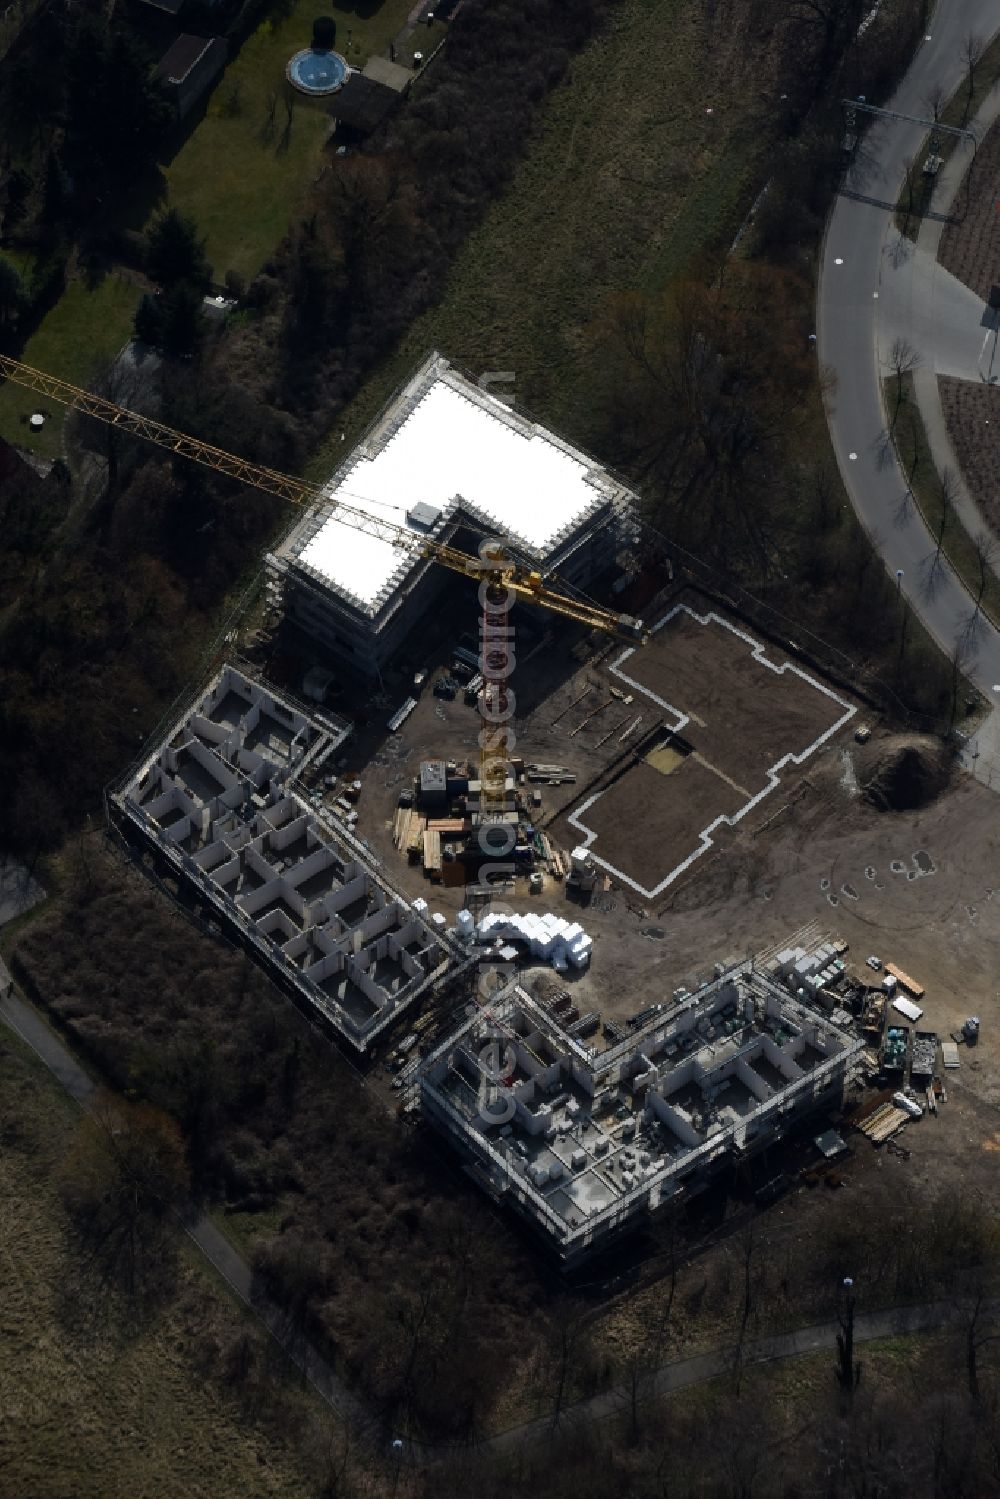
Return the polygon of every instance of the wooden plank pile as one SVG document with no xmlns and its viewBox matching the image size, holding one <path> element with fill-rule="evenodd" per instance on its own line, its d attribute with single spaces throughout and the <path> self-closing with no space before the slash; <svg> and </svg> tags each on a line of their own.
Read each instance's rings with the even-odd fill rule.
<svg viewBox="0 0 1000 1499">
<path fill-rule="evenodd" d="M 886 962 L 884 966 L 886 973 L 894 977 L 899 985 L 917 1000 L 924 998 L 925 990 L 921 985 L 892 962 Z"/>
<path fill-rule="evenodd" d="M 910 1116 L 902 1109 L 891 1103 L 884 1103 L 858 1122 L 858 1129 L 876 1145 L 881 1144 L 897 1133 L 908 1121 Z"/>
<path fill-rule="evenodd" d="M 439 832 L 425 831 L 422 836 L 423 840 L 423 865 L 425 873 L 431 875 L 439 874 L 442 866 L 441 836 Z"/>
<path fill-rule="evenodd" d="M 423 836 L 426 826 L 426 820 L 420 813 L 411 808 L 398 808 L 395 816 L 393 832 L 393 841 L 396 848 L 405 852 L 411 862 L 416 862 L 420 859 L 423 849 Z"/>
</svg>

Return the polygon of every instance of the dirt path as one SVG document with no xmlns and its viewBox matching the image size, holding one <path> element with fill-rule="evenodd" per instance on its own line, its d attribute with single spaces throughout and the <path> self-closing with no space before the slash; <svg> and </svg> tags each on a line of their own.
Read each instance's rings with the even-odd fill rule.
<svg viewBox="0 0 1000 1499">
<path fill-rule="evenodd" d="M 280 1308 L 253 1293 L 251 1266 L 207 1214 L 186 1225 L 187 1233 L 240 1300 L 251 1309 L 323 1400 L 349 1425 L 371 1434 L 379 1424 L 373 1412 L 348 1390 L 321 1354 L 295 1331 Z M 82 1108 L 89 1106 L 98 1086 L 34 1008 L 15 994 L 0 1001 L 0 1017 L 37 1055 Z M 483 1441 L 480 1447 L 500 1451 L 550 1436 L 555 1425 L 607 1419 L 628 1409 L 633 1398 L 631 1386 L 623 1384 L 581 1401 L 558 1414 L 551 1414 L 514 1426 Z M 961 1323 L 962 1309 L 954 1304 L 940 1302 L 857 1315 L 854 1335 L 857 1343 L 927 1331 Z M 643 1384 L 638 1396 L 643 1402 L 721 1377 L 734 1368 L 736 1346 L 732 1344 L 660 1365 Z M 741 1350 L 743 1367 L 835 1349 L 838 1323 L 827 1323 L 755 1340 Z M 427 1462 L 444 1455 L 447 1449 L 412 1443 L 407 1454 L 411 1462 Z"/>
<path fill-rule="evenodd" d="M 342 1419 L 359 1428 L 369 1424 L 369 1410 L 350 1393 L 322 1355 L 299 1334 L 280 1307 L 255 1292 L 250 1264 L 206 1213 L 184 1224 L 185 1231 L 238 1298 L 254 1313 L 292 1362 L 310 1382 L 321 1397 Z M 80 1106 L 89 1109 L 99 1087 L 37 1011 L 15 993 L 0 1001 L 0 1017 L 29 1046 Z"/>
</svg>

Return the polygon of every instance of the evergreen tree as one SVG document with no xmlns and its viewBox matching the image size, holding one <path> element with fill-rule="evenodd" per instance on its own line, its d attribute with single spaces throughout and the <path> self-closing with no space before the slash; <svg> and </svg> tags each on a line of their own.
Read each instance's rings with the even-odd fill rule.
<svg viewBox="0 0 1000 1499">
<path fill-rule="evenodd" d="M 211 268 L 206 259 L 203 240 L 199 240 L 195 222 L 174 209 L 167 209 L 157 220 L 150 231 L 147 264 L 150 277 L 166 288 L 185 281 L 204 291 L 211 279 Z"/>
</svg>

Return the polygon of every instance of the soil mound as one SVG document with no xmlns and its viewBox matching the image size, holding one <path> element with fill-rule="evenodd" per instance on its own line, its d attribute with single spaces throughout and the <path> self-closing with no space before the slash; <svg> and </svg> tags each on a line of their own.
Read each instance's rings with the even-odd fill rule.
<svg viewBox="0 0 1000 1499">
<path fill-rule="evenodd" d="M 946 746 L 930 736 L 895 736 L 870 743 L 865 753 L 856 755 L 857 778 L 866 799 L 881 810 L 892 811 L 912 810 L 928 804 L 941 794 L 950 780 L 952 757 Z"/>
</svg>

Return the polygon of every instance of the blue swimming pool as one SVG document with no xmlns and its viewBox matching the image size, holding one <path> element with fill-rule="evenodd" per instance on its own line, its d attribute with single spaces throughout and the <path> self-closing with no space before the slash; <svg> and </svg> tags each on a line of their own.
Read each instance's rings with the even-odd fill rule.
<svg viewBox="0 0 1000 1499">
<path fill-rule="evenodd" d="M 324 95 L 337 91 L 346 80 L 348 69 L 345 59 L 337 52 L 307 48 L 295 54 L 288 64 L 286 71 L 289 81 L 302 92 L 312 95 Z"/>
</svg>

